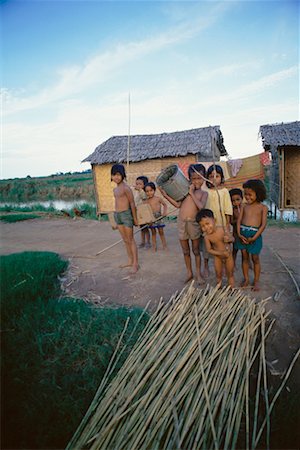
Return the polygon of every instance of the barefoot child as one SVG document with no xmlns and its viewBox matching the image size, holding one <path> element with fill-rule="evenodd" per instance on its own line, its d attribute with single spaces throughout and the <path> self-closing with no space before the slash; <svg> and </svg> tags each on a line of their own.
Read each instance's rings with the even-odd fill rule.
<svg viewBox="0 0 300 450">
<path fill-rule="evenodd" d="M 226 238 L 226 233 L 223 226 L 217 225 L 212 211 L 208 209 L 203 209 L 197 213 L 196 219 L 205 235 L 204 240 L 208 253 L 214 256 L 214 263 L 217 282 L 217 286 L 221 288 L 222 282 L 223 265 L 225 266 L 228 283 L 231 287 L 234 287 L 234 278 L 233 273 L 234 267 L 234 263 L 228 238 Z"/>
<path fill-rule="evenodd" d="M 268 210 L 267 206 L 261 203 L 266 197 L 266 190 L 264 184 L 261 180 L 248 180 L 243 186 L 246 205 L 242 204 L 237 223 L 237 232 L 240 239 L 237 244 L 238 249 L 241 249 L 242 253 L 242 267 L 244 278 L 242 285 L 243 288 L 249 285 L 249 255 L 251 255 L 253 264 L 254 275 L 253 290 L 258 291 L 259 289 L 259 282 L 261 267 L 259 258 L 259 254 L 262 248 L 262 234 L 266 226 L 267 220 L 267 214 Z"/>
<path fill-rule="evenodd" d="M 140 176 L 136 178 L 135 186 L 133 188 L 133 194 L 136 207 L 137 207 L 144 202 L 147 198 L 147 196 L 144 190 L 146 184 L 149 182 L 148 177 L 144 176 Z M 149 228 L 144 225 L 140 225 L 141 233 L 141 242 L 139 246 L 139 248 L 149 248 L 151 247 L 150 240 L 150 235 Z"/>
<path fill-rule="evenodd" d="M 208 168 L 207 173 L 207 179 L 210 181 L 206 183 L 208 188 L 208 197 L 206 205 L 206 208 L 212 210 L 217 227 L 218 226 L 223 226 L 225 232 L 230 236 L 230 218 L 233 213 L 232 205 L 228 189 L 224 185 L 225 180 L 223 170 L 220 165 L 213 164 Z M 208 269 L 208 258 L 205 258 L 205 265 Z"/>
<path fill-rule="evenodd" d="M 128 263 L 119 267 L 132 267 L 131 273 L 136 273 L 138 270 L 138 259 L 137 248 L 133 233 L 133 225 L 137 225 L 136 207 L 135 206 L 133 194 L 130 188 L 125 181 L 126 177 L 125 169 L 122 164 L 114 164 L 111 169 L 111 179 L 118 185 L 113 189 L 115 200 L 115 211 L 114 216 L 120 233 L 125 244 L 128 257 Z"/>
<path fill-rule="evenodd" d="M 160 190 L 165 198 L 174 206 L 180 209 L 177 220 L 179 240 L 182 250 L 187 271 L 187 276 L 185 282 L 189 281 L 193 278 L 192 263 L 190 253 L 190 245 L 189 241 L 191 240 L 193 253 L 195 258 L 196 272 L 196 280 L 203 285 L 204 281 L 201 274 L 201 265 L 200 242 L 201 231 L 199 225 L 196 221 L 196 213 L 205 206 L 207 198 L 207 192 L 203 191 L 201 188 L 204 182 L 204 178 L 206 173 L 205 168 L 202 164 L 190 164 L 188 171 L 189 178 L 191 182 L 189 193 L 182 201 L 178 202 L 174 200 L 161 189 Z"/>
<path fill-rule="evenodd" d="M 238 249 L 238 248 L 237 244 L 239 240 L 239 238 L 237 232 L 237 222 L 243 200 L 243 193 L 241 189 L 237 188 L 232 188 L 229 192 L 231 199 L 233 210 L 233 214 L 230 218 L 230 222 L 233 228 L 233 235 L 234 239 L 233 248 L 233 254 L 234 264 L 235 266 Z"/>
<path fill-rule="evenodd" d="M 156 187 L 153 182 L 150 182 L 145 185 L 145 192 L 147 196 L 147 200 L 146 201 L 150 206 L 153 212 L 155 218 L 157 219 L 162 216 L 166 216 L 167 212 L 167 205 L 165 201 L 161 198 L 155 195 Z M 154 223 L 149 225 L 149 227 L 152 233 L 152 247 L 153 251 L 157 251 L 156 233 L 157 229 L 162 243 L 163 249 L 166 249 L 167 247 L 166 241 L 163 228 L 164 228 L 165 224 L 164 225 L 160 219 Z M 161 211 L 163 207 L 163 212 Z"/>
</svg>

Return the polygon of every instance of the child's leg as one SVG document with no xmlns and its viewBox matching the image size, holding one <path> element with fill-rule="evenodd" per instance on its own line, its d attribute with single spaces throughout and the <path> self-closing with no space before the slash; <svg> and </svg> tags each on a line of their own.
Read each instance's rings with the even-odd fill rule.
<svg viewBox="0 0 300 450">
<path fill-rule="evenodd" d="M 233 276 L 234 270 L 234 263 L 233 256 L 229 256 L 225 261 L 225 265 L 228 282 L 228 284 L 232 287 L 234 287 L 234 274 Z"/>
<path fill-rule="evenodd" d="M 144 229 L 141 227 L 140 226 L 141 230 L 141 242 L 139 246 L 141 248 L 145 246 L 145 229 Z"/>
<path fill-rule="evenodd" d="M 147 246 L 148 248 L 150 245 L 150 234 L 149 229 L 148 227 L 144 229 L 145 235 L 145 243 Z"/>
<path fill-rule="evenodd" d="M 191 261 L 190 252 L 189 240 L 180 240 L 180 242 L 182 250 L 187 271 L 187 277 L 185 281 L 185 284 L 193 278 L 192 265 Z"/>
<path fill-rule="evenodd" d="M 241 282 L 241 287 L 245 287 L 248 286 L 249 282 L 249 254 L 246 249 L 242 249 L 242 268 L 244 279 L 242 283 Z"/>
<path fill-rule="evenodd" d="M 156 235 L 156 228 L 151 228 L 152 238 L 152 249 L 153 251 L 157 251 Z"/>
<path fill-rule="evenodd" d="M 123 225 L 118 225 L 118 229 L 124 242 L 128 258 L 128 262 L 126 264 L 122 264 L 118 267 L 122 268 L 132 266 L 133 262 L 133 256 L 132 254 L 130 245 L 126 235 L 125 228 L 125 226 Z"/>
<path fill-rule="evenodd" d="M 216 256 L 214 258 L 215 274 L 216 272 L 217 286 L 220 287 L 221 287 L 222 283 L 222 277 L 223 263 L 222 259 Z"/>
<path fill-rule="evenodd" d="M 164 250 L 165 248 L 166 250 L 167 246 L 166 239 L 164 233 L 164 229 L 161 227 L 162 228 L 158 228 L 158 230 L 162 244 Z"/>
<path fill-rule="evenodd" d="M 236 268 L 236 260 L 238 249 L 234 248 L 233 247 L 232 257 L 233 255 L 234 264 L 234 268 Z"/>
<path fill-rule="evenodd" d="M 132 262 L 132 269 L 131 273 L 136 273 L 138 270 L 138 252 L 136 243 L 134 238 L 133 231 L 133 227 L 128 227 L 124 227 L 126 239 L 127 243 L 128 241 L 129 251 L 131 256 Z"/>
<path fill-rule="evenodd" d="M 200 243 L 200 239 L 193 239 L 192 242 L 192 250 L 195 257 L 196 273 L 197 280 L 199 284 L 203 284 L 205 282 L 204 281 L 201 275 L 201 262 Z"/>
<path fill-rule="evenodd" d="M 260 289 L 259 286 L 259 281 L 261 269 L 259 254 L 252 254 L 253 267 L 254 273 L 254 279 L 253 286 L 252 290 L 257 291 Z"/>
</svg>

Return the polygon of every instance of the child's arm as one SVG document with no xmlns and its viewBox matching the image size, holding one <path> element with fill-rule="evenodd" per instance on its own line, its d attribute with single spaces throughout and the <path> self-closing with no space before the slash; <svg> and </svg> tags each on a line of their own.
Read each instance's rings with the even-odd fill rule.
<svg viewBox="0 0 300 450">
<path fill-rule="evenodd" d="M 128 187 L 129 188 L 125 188 L 125 192 L 128 199 L 129 205 L 131 209 L 133 217 L 134 223 L 137 227 L 138 226 L 138 222 L 137 217 L 136 208 L 134 199 L 133 194 L 130 188 Z"/>
<path fill-rule="evenodd" d="M 174 206 L 178 208 L 180 208 L 182 202 L 178 202 L 173 199 L 160 187 L 158 187 L 158 189 L 165 198 Z"/>
<path fill-rule="evenodd" d="M 242 221 L 244 213 L 244 207 L 246 207 L 242 204 L 241 206 L 239 215 L 237 221 L 237 234 L 240 239 L 244 244 L 248 244 L 248 239 L 241 235 L 240 228 Z"/>
<path fill-rule="evenodd" d="M 213 249 L 210 241 L 207 235 L 206 237 L 205 235 L 204 240 L 207 252 L 213 255 L 214 256 L 222 257 L 225 258 L 229 257 L 230 253 L 228 250 L 219 251 Z"/>
<path fill-rule="evenodd" d="M 254 242 L 262 233 L 266 227 L 267 221 L 267 215 L 268 209 L 266 205 L 262 205 L 262 217 L 261 224 L 258 230 L 255 235 L 251 238 L 248 238 L 248 243 Z"/>
<path fill-rule="evenodd" d="M 208 195 L 209 194 L 205 191 L 201 191 L 199 194 L 199 190 L 195 190 L 195 189 L 194 185 L 191 184 L 189 189 L 189 193 L 191 196 L 195 204 L 199 210 L 203 209 L 206 204 Z"/>
<path fill-rule="evenodd" d="M 159 198 L 160 202 L 160 203 L 163 207 L 163 211 L 162 215 L 165 216 L 167 215 L 167 205 L 165 201 L 161 198 Z"/>
</svg>

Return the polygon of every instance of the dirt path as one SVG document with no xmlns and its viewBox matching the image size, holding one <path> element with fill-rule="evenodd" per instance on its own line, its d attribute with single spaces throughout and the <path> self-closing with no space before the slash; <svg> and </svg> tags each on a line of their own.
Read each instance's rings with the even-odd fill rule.
<svg viewBox="0 0 300 450">
<path fill-rule="evenodd" d="M 150 309 L 154 309 L 161 296 L 166 302 L 174 292 L 179 291 L 184 287 L 185 272 L 183 259 L 177 238 L 176 223 L 167 224 L 165 231 L 169 251 L 162 251 L 160 247 L 156 254 L 144 249 L 139 251 L 140 271 L 135 275 L 129 275 L 128 270 L 118 268 L 119 264 L 126 261 L 123 243 L 119 244 L 97 256 L 95 254 L 120 239 L 118 231 L 113 231 L 109 223 L 80 219 L 50 219 L 44 218 L 10 224 L 0 223 L 2 254 L 6 254 L 25 251 L 50 251 L 58 253 L 70 262 L 69 269 L 62 282 L 67 295 L 89 299 L 98 304 L 120 304 L 144 307 L 151 300 Z M 273 362 L 274 373 L 283 373 L 300 344 L 300 303 L 295 286 L 290 276 L 274 252 L 279 255 L 295 276 L 296 280 L 300 283 L 299 255 L 300 251 L 300 228 L 290 227 L 283 229 L 269 227 L 264 233 L 264 246 L 261 256 L 262 265 L 261 284 L 262 290 L 254 295 L 249 288 L 243 292 L 259 300 L 270 297 L 266 307 L 271 310 L 276 322 L 269 339 L 268 360 Z M 236 273 L 236 281 L 238 286 L 242 278 L 240 256 L 238 256 L 238 269 Z M 299 360 L 293 372 L 300 379 Z M 214 284 L 213 273 L 208 282 Z M 140 236 L 137 234 L 136 239 L 139 244 Z M 211 272 L 213 267 L 211 262 Z"/>
</svg>

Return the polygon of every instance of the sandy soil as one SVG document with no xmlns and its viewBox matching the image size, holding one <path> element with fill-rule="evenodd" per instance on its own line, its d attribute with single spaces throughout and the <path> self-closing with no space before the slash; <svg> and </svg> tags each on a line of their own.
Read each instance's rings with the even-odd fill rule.
<svg viewBox="0 0 300 450">
<path fill-rule="evenodd" d="M 10 224 L 0 223 L 2 249 L 0 253 L 5 254 L 27 251 L 52 251 L 69 260 L 69 269 L 61 281 L 67 295 L 88 299 L 97 304 L 118 304 L 144 307 L 151 300 L 150 309 L 154 309 L 161 296 L 166 302 L 175 291 L 180 291 L 184 286 L 185 271 L 183 259 L 177 237 L 176 223 L 167 224 L 165 231 L 168 247 L 168 251 L 163 251 L 160 246 L 157 253 L 143 249 L 139 250 L 139 259 L 140 269 L 136 275 L 129 275 L 128 269 L 120 269 L 119 265 L 126 261 L 125 250 L 121 242 L 97 256 L 99 252 L 120 240 L 119 232 L 112 230 L 109 223 L 82 219 L 42 218 Z M 269 298 L 266 308 L 272 310 L 271 316 L 277 320 L 270 335 L 267 355 L 271 370 L 278 379 L 288 366 L 300 344 L 300 302 L 295 285 L 279 258 L 286 264 L 299 284 L 300 278 L 299 256 L 300 252 L 300 228 L 290 227 L 284 229 L 269 227 L 264 233 L 264 246 L 261 256 L 262 267 L 261 282 L 261 291 L 255 294 L 249 289 L 244 289 L 245 293 L 259 300 Z M 290 384 L 299 389 L 299 383 L 292 380 L 300 380 L 300 363 L 299 359 L 293 371 Z M 236 282 L 238 286 L 242 279 L 240 254 L 237 261 Z M 213 266 L 211 261 L 211 275 L 208 282 L 214 284 Z M 140 243 L 140 237 L 137 233 L 136 240 Z"/>
</svg>

